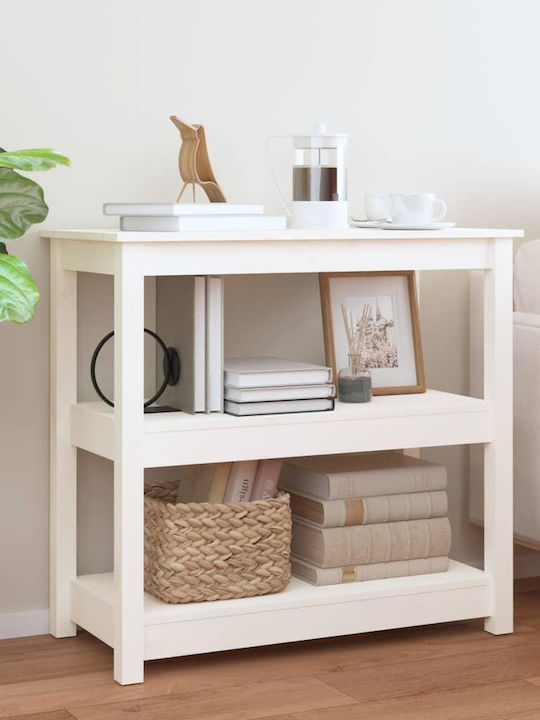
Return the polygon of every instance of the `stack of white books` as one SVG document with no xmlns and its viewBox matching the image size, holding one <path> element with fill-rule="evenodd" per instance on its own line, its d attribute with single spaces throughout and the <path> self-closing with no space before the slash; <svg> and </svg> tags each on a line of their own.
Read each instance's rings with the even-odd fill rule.
<svg viewBox="0 0 540 720">
<path fill-rule="evenodd" d="M 331 368 L 314 364 L 282 359 L 275 357 L 250 357 L 248 358 L 229 358 L 224 361 L 224 408 L 226 413 L 240 416 L 334 410 L 335 387 L 332 383 L 332 372 Z"/>
<path fill-rule="evenodd" d="M 120 216 L 120 231 L 135 231 L 158 232 L 240 230 L 278 230 L 286 228 L 286 216 L 274 216 L 264 215 L 263 204 L 207 203 L 105 203 L 103 209 L 104 215 Z"/>
</svg>

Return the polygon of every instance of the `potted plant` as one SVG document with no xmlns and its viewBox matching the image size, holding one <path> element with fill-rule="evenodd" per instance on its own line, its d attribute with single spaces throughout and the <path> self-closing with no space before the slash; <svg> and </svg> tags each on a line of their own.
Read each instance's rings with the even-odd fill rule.
<svg viewBox="0 0 540 720">
<path fill-rule="evenodd" d="M 0 148 L 0 322 L 5 321 L 24 323 L 31 319 L 40 296 L 39 291 L 30 274 L 28 267 L 24 261 L 17 257 L 9 254 L 4 240 L 15 239 L 23 235 L 31 225 L 43 222 L 47 216 L 49 208 L 45 202 L 42 188 L 39 184 L 19 174 L 16 170 L 29 171 L 44 171 L 59 165 L 70 165 L 70 159 L 49 149 L 42 148 L 13 151 L 9 152 Z"/>
</svg>

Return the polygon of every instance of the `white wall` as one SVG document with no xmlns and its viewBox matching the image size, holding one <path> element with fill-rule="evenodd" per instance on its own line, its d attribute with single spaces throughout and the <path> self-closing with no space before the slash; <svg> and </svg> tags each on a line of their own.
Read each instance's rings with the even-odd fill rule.
<svg viewBox="0 0 540 720">
<path fill-rule="evenodd" d="M 309 128 L 323 119 L 332 130 L 350 132 L 350 209 L 360 213 L 362 192 L 382 190 L 435 190 L 447 199 L 450 218 L 463 225 L 525 227 L 530 238 L 540 234 L 536 199 L 540 190 L 539 100 L 535 82 L 539 59 L 540 5 L 533 0 L 321 0 L 236 0 L 193 3 L 182 0 L 94 0 L 90 4 L 68 0 L 3 2 L 2 26 L 25 32 L 4 32 L 0 46 L 3 100 L 0 145 L 7 148 L 52 146 L 72 157 L 73 167 L 40 175 L 51 209 L 48 226 L 109 226 L 100 209 L 103 200 L 170 200 L 176 197 L 178 133 L 167 118 L 172 113 L 206 126 L 214 169 L 231 201 L 264 201 L 268 211 L 279 211 L 264 166 L 264 136 Z M 0 525 L 0 612 L 11 613 L 43 608 L 47 606 L 48 441 L 48 249 L 35 230 L 9 246 L 29 262 L 43 294 L 34 322 L 24 327 L 0 325 L 1 451 Z M 467 285 L 463 274 L 422 278 L 424 342 L 428 377 L 435 386 L 458 391 L 467 389 Z M 103 508 L 110 490 L 110 464 L 81 455 L 82 530 L 81 569 L 86 570 L 110 564 L 110 513 Z M 107 281 L 89 276 L 81 278 L 81 368 L 86 372 L 89 349 L 111 325 L 104 305 L 110 291 Z M 465 508 L 465 464 L 462 452 L 443 451 L 450 461 L 452 481 L 451 515 L 456 532 L 455 555 L 474 560 L 480 557 L 480 533 L 462 520 Z M 314 335 L 291 341 L 290 354 L 301 355 L 306 342 L 313 357 L 322 350 L 314 277 L 303 280 L 312 306 L 304 308 Z M 229 342 L 243 342 L 241 325 L 229 322 Z M 91 396 L 86 375 L 80 386 L 81 397 Z M 233 300 L 241 290 L 233 281 L 227 292 Z"/>
</svg>

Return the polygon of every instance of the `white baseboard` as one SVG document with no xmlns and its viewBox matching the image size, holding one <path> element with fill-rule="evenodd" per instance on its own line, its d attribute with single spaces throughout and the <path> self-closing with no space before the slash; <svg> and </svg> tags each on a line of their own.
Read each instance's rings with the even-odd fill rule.
<svg viewBox="0 0 540 720">
<path fill-rule="evenodd" d="M 49 613 L 48 609 L 15 613 L 0 613 L 0 639 L 14 638 L 45 634 L 49 634 Z"/>
</svg>

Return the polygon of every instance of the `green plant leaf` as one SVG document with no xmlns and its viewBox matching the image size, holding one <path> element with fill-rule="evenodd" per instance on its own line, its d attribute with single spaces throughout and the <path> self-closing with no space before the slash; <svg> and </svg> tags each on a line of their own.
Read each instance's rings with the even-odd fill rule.
<svg viewBox="0 0 540 720">
<path fill-rule="evenodd" d="M 0 238 L 11 239 L 18 238 L 33 224 L 43 222 L 48 213 L 48 207 L 43 198 L 43 190 L 38 184 L 10 169 L 0 168 Z"/>
<path fill-rule="evenodd" d="M 14 151 L 10 151 L 0 150 L 0 167 L 28 171 L 42 171 L 50 169 L 58 165 L 71 165 L 71 161 L 65 156 L 57 153 L 53 150 L 48 148 L 33 148 Z"/>
<path fill-rule="evenodd" d="M 32 278 L 25 262 L 16 256 L 0 253 L 0 322 L 7 321 L 18 323 L 25 323 L 33 317 L 34 311 L 40 297 L 39 291 Z"/>
</svg>

